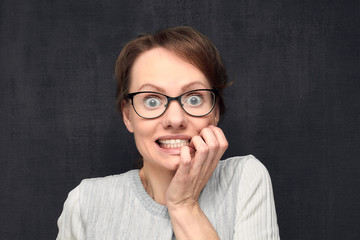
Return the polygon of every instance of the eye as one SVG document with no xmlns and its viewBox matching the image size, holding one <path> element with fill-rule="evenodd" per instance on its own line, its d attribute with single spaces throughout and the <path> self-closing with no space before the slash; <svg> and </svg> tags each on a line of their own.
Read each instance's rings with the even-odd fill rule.
<svg viewBox="0 0 360 240">
<path fill-rule="evenodd" d="M 149 108 L 156 108 L 160 106 L 161 105 L 161 101 L 155 96 L 149 96 L 145 98 L 144 99 L 144 105 Z"/>
<path fill-rule="evenodd" d="M 191 106 L 199 106 L 203 101 L 203 99 L 201 95 L 191 95 L 186 99 L 186 103 Z"/>
</svg>

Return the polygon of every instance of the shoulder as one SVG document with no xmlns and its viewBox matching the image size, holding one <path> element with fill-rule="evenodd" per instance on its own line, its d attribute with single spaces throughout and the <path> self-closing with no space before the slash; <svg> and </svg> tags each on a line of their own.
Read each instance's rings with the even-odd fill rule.
<svg viewBox="0 0 360 240">
<path fill-rule="evenodd" d="M 221 160 L 216 168 L 206 186 L 205 191 L 211 193 L 216 193 L 221 196 L 230 189 L 239 189 L 239 183 L 243 181 L 244 175 L 248 176 L 253 174 L 254 169 L 262 169 L 266 172 L 266 168 L 252 155 L 247 155 L 245 156 L 237 156 L 225 159 L 226 160 Z"/>
<path fill-rule="evenodd" d="M 132 170 L 125 173 L 103 177 L 86 179 L 82 180 L 78 187 L 78 193 L 80 205 L 84 208 L 92 208 L 103 204 L 108 205 L 116 202 L 121 200 L 132 191 L 132 185 L 133 177 L 137 172 L 139 170 Z M 118 190 L 121 189 L 121 191 Z"/>
<path fill-rule="evenodd" d="M 95 199 L 102 198 L 106 196 L 112 195 L 111 192 L 115 192 L 116 189 L 121 189 L 123 190 L 130 187 L 133 175 L 135 175 L 137 170 L 132 170 L 122 174 L 114 175 L 103 177 L 83 179 L 80 184 L 70 191 L 67 198 L 65 203 L 68 207 L 73 206 L 77 203 L 81 205 L 89 201 L 94 201 Z"/>
<path fill-rule="evenodd" d="M 256 158 L 252 155 L 247 155 L 245 156 L 239 156 L 233 157 L 220 161 L 212 176 L 207 185 L 208 188 L 213 190 L 216 189 L 220 190 L 221 188 L 223 193 L 224 192 L 231 188 L 238 189 L 242 191 L 246 190 L 250 188 L 255 188 L 260 185 L 267 185 L 271 182 L 269 174 L 265 166 Z"/>
<path fill-rule="evenodd" d="M 137 170 L 132 170 L 122 174 L 108 176 L 104 177 L 85 179 L 82 181 L 78 187 L 78 191 L 79 203 L 81 210 L 81 214 L 83 217 L 83 219 L 92 219 L 92 216 L 101 216 L 104 212 L 109 211 L 116 206 L 121 206 L 125 200 L 132 196 L 133 188 L 132 186 L 133 176 L 136 175 Z"/>
<path fill-rule="evenodd" d="M 241 162 L 239 163 L 233 163 L 231 164 L 237 167 L 232 167 L 234 173 L 234 177 L 232 179 L 231 185 L 234 185 L 238 189 L 239 199 L 242 199 L 242 201 L 246 201 L 253 198 L 263 199 L 268 197 L 272 200 L 272 185 L 270 176 L 268 171 L 266 167 L 256 158 L 252 155 L 248 155 L 240 158 L 230 159 L 230 162 Z"/>
<path fill-rule="evenodd" d="M 130 170 L 130 171 L 120 174 L 107 176 L 105 177 L 91 178 L 82 180 L 79 186 L 78 185 L 79 191 L 83 194 L 89 192 L 91 192 L 108 191 L 112 189 L 116 188 L 120 186 L 125 187 L 129 186 L 133 176 L 136 172 L 138 170 Z"/>
<path fill-rule="evenodd" d="M 131 171 L 121 174 L 103 177 L 86 179 L 82 180 L 80 184 L 69 193 L 64 205 L 63 211 L 58 221 L 59 230 L 58 239 L 85 239 L 85 232 L 93 230 L 85 227 L 89 225 L 93 226 L 95 222 L 102 218 L 106 218 L 115 208 L 123 206 L 123 202 L 128 195 L 129 197 L 130 188 L 133 177 L 137 172 L 137 170 L 131 170 Z M 71 236 L 76 236 L 76 238 L 72 238 Z"/>
<path fill-rule="evenodd" d="M 265 186 L 266 186 L 270 183 L 271 184 L 270 176 L 268 171 L 267 169 L 258 159 L 251 155 L 249 155 L 243 168 L 241 176 L 241 182 L 243 182 L 243 185 L 246 186 L 256 185 L 257 186 L 261 184 Z"/>
<path fill-rule="evenodd" d="M 249 155 L 241 156 L 236 156 L 232 157 L 222 160 L 219 163 L 220 168 L 221 166 L 222 165 L 228 167 L 242 167 L 246 165 L 250 165 L 250 166 L 254 165 L 263 166 L 263 164 L 254 156 L 250 154 Z"/>
<path fill-rule="evenodd" d="M 236 208 L 238 204 L 234 204 L 234 202 L 240 202 L 240 199 L 244 199 L 247 194 L 256 191 L 258 185 L 261 188 L 268 185 L 266 183 L 268 179 L 268 172 L 262 163 L 252 155 L 248 155 L 244 156 L 239 156 L 233 157 L 220 161 L 212 176 L 204 188 L 200 199 L 203 207 L 213 208 L 213 203 L 216 202 L 216 207 L 219 207 L 225 204 L 228 207 Z"/>
<path fill-rule="evenodd" d="M 232 178 L 236 176 L 240 177 L 244 174 L 251 174 L 254 172 L 261 172 L 267 174 L 267 170 L 265 166 L 256 158 L 252 155 L 247 155 L 245 156 L 237 156 L 225 159 L 225 160 L 220 161 L 216 170 L 215 169 L 215 174 L 217 174 L 229 177 L 231 176 Z"/>
</svg>

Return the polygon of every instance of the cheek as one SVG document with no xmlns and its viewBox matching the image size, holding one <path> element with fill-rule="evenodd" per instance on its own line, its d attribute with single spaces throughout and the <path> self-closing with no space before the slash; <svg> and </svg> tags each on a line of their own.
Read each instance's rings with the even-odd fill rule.
<svg viewBox="0 0 360 240">
<path fill-rule="evenodd" d="M 141 156 L 147 156 L 148 150 L 150 146 L 150 139 L 151 139 L 150 135 L 146 129 L 147 128 L 143 129 L 140 124 L 140 126 L 135 126 L 134 137 L 135 143 L 138 150 Z"/>
<path fill-rule="evenodd" d="M 134 132 L 133 132 L 136 143 L 136 144 L 138 147 L 139 148 L 143 148 L 145 144 L 146 145 L 151 144 L 154 134 L 154 129 L 156 129 L 153 122 L 148 120 L 134 119 L 133 125 L 134 129 Z"/>
<path fill-rule="evenodd" d="M 151 126 L 147 126 L 149 125 L 145 123 L 147 122 L 141 123 L 143 122 L 137 122 L 133 124 L 134 128 L 134 135 L 136 140 L 141 140 L 141 139 L 146 137 L 150 134 Z"/>
<path fill-rule="evenodd" d="M 207 120 L 208 125 L 215 125 L 217 120 L 217 113 L 216 115 L 215 111 L 213 111 L 206 117 L 208 117 Z"/>
<path fill-rule="evenodd" d="M 194 119 L 193 124 L 194 127 L 198 133 L 204 128 L 209 126 L 210 125 L 216 125 L 216 122 L 215 115 L 211 114 L 203 118 Z"/>
</svg>

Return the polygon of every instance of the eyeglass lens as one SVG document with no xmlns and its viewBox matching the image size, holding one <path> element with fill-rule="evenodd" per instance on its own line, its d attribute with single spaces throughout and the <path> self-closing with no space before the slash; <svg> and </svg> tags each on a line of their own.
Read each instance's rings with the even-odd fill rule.
<svg viewBox="0 0 360 240">
<path fill-rule="evenodd" d="M 154 118 L 158 117 L 164 113 L 167 108 L 168 104 L 168 97 L 162 94 L 153 92 L 142 92 L 134 95 L 133 100 L 133 106 L 138 115 L 144 118 Z M 186 93 L 181 96 L 181 105 L 185 112 L 193 116 L 202 116 L 206 115 L 211 112 L 214 106 L 215 102 L 215 95 L 213 92 L 206 90 L 197 90 L 195 91 L 191 91 Z"/>
</svg>

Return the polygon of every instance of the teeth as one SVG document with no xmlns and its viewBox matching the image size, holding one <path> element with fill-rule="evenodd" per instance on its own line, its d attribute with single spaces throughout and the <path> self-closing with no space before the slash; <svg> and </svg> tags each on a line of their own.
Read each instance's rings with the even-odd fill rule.
<svg viewBox="0 0 360 240">
<path fill-rule="evenodd" d="M 181 148 L 182 146 L 186 146 L 190 143 L 189 142 L 188 140 L 174 139 L 165 139 L 167 140 L 161 139 L 163 140 L 158 140 L 159 143 L 162 148 Z"/>
<path fill-rule="evenodd" d="M 169 144 L 182 143 L 186 143 L 189 141 L 187 140 L 173 139 L 169 139 L 165 140 L 163 139 L 158 141 L 163 144 Z"/>
</svg>

